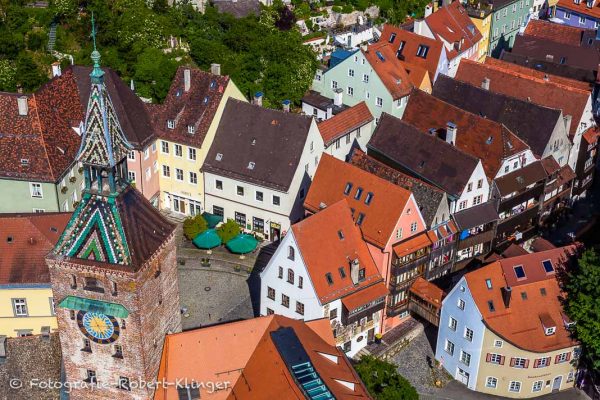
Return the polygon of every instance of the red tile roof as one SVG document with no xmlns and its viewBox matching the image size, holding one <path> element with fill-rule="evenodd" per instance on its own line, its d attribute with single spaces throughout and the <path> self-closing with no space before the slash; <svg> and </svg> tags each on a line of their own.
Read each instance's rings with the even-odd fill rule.
<svg viewBox="0 0 600 400">
<path fill-rule="evenodd" d="M 201 148 L 205 137 L 212 123 L 223 96 L 225 90 L 230 81 L 228 76 L 215 75 L 201 70 L 182 66 L 177 71 L 167 96 L 162 105 L 150 107 L 153 113 L 153 126 L 161 138 Z M 188 91 L 184 91 L 184 73 L 185 69 L 190 69 L 190 87 Z M 175 121 L 175 128 L 170 130 L 167 126 L 167 120 Z M 189 134 L 187 126 L 194 126 L 194 134 Z"/>
<path fill-rule="evenodd" d="M 345 198 L 292 226 L 292 231 L 307 269 L 311 281 L 322 305 L 363 290 L 374 285 L 381 285 L 385 291 L 382 278 L 370 253 L 367 245 L 363 240 L 360 229 L 354 223 L 351 210 Z M 353 260 L 358 260 L 359 269 L 365 269 L 365 279 L 361 282 L 356 284 L 352 281 L 350 271 Z M 326 274 L 330 274 L 333 283 L 328 283 Z M 345 277 L 341 276 L 340 268 L 344 269 Z M 322 245 L 327 242 L 327 246 Z"/>
<path fill-rule="evenodd" d="M 597 142 L 599 137 L 600 137 L 600 127 L 596 126 L 597 127 L 592 127 L 587 130 L 587 131 L 583 133 L 583 137 L 588 144 L 593 144 Z"/>
<path fill-rule="evenodd" d="M 596 19 L 600 19 L 600 0 L 594 0 L 593 7 L 589 8 L 587 7 L 587 3 L 585 0 L 580 2 L 580 4 L 576 4 L 573 0 L 558 0 L 558 7 L 573 11 L 579 14 L 588 16 L 592 17 Z"/>
<path fill-rule="evenodd" d="M 337 139 L 355 130 L 372 121 L 374 118 L 365 102 L 363 101 L 356 105 L 345 110 L 333 116 L 333 117 L 318 124 L 318 127 L 324 142 L 327 147 Z"/>
<path fill-rule="evenodd" d="M 362 50 L 363 54 L 371 66 L 383 83 L 394 100 L 399 99 L 408 95 L 414 86 L 405 68 L 400 60 L 396 57 L 396 53 L 391 46 L 386 42 L 382 41 L 369 46 L 366 51 Z"/>
<path fill-rule="evenodd" d="M 316 372 L 335 398 L 344 399 L 371 398 L 361 381 L 342 351 L 335 346 L 328 319 L 309 321 L 295 320 L 278 315 L 263 317 L 183 332 L 166 336 L 157 380 L 172 382 L 178 379 L 185 379 L 196 382 L 229 382 L 228 387 L 220 390 L 201 389 L 201 398 L 215 400 L 227 399 L 254 400 L 279 398 L 284 399 L 301 399 L 305 397 L 275 343 L 272 334 L 291 327 L 301 346 L 297 351 L 305 351 Z M 156 391 L 154 400 L 177 399 L 177 391 L 175 385 L 170 385 Z"/>
<path fill-rule="evenodd" d="M 389 43 L 394 52 L 398 52 L 401 43 L 404 42 L 403 49 L 401 53 L 405 62 L 425 68 L 428 72 L 430 80 L 433 82 L 436 75 L 437 69 L 443 46 L 441 42 L 389 24 L 385 24 L 381 36 L 381 40 Z M 429 48 L 425 58 L 416 55 L 420 45 L 426 46 Z M 390 42 L 392 35 L 395 35 L 393 40 Z"/>
<path fill-rule="evenodd" d="M 580 46 L 583 35 L 587 30 L 562 24 L 559 24 L 537 19 L 531 19 L 528 24 L 523 34 L 549 40 L 556 42 L 574 46 Z"/>
<path fill-rule="evenodd" d="M 428 281 L 422 277 L 417 277 L 410 289 L 410 291 L 425 300 L 433 304 L 440 306 L 443 299 L 445 295 L 444 291 L 434 284 Z"/>
<path fill-rule="evenodd" d="M 392 236 L 396 225 L 411 195 L 409 191 L 347 163 L 340 161 L 329 155 L 323 154 L 303 206 L 309 211 L 314 213 L 345 198 L 349 206 L 354 210 L 353 217 L 355 222 L 361 214 L 364 218 L 360 226 L 364 240 L 380 248 L 384 248 Z M 372 193 L 370 205 L 364 203 L 369 193 Z M 359 187 L 363 191 L 359 199 L 355 198 Z M 344 192 L 348 184 L 352 184 L 349 192 L 346 196 Z"/>
<path fill-rule="evenodd" d="M 420 249 L 432 246 L 432 241 L 431 241 L 427 232 L 422 233 L 414 236 L 413 237 L 396 244 L 393 246 L 393 250 L 394 254 L 398 257 L 402 257 L 410 254 L 415 252 Z"/>
<path fill-rule="evenodd" d="M 479 63 L 464 59 L 460 63 L 456 76 L 458 80 L 480 86 L 485 78 L 490 79 L 490 90 L 499 93 L 525 100 L 544 106 L 562 110 L 564 116 L 571 115 L 572 119 L 570 131 L 572 137 L 575 133 L 590 96 L 589 90 L 578 89 L 575 84 L 571 85 L 572 80 L 547 75 L 547 79 L 537 77 L 540 72 L 513 64 L 488 57 L 484 64 Z"/>
<path fill-rule="evenodd" d="M 426 24 L 435 35 L 441 38 L 452 46 L 452 50 L 448 51 L 448 59 L 451 60 L 473 47 L 482 39 L 482 34 L 471 20 L 460 1 L 455 1 L 449 5 L 442 7 L 437 11 L 428 16 L 425 20 Z"/>
<path fill-rule="evenodd" d="M 577 345 L 564 325 L 560 297 L 564 295 L 559 286 L 554 273 L 546 273 L 541 262 L 550 259 L 554 268 L 558 268 L 574 250 L 574 245 L 561 248 L 509 258 L 501 259 L 480 269 L 465 275 L 469 289 L 487 327 L 499 336 L 517 347 L 524 350 L 541 353 L 562 349 Z M 556 334 L 546 335 L 540 320 L 546 313 L 556 322 Z M 505 307 L 502 295 L 502 287 L 512 287 L 509 307 Z M 526 277 L 518 280 L 513 267 L 519 265 L 523 267 Z M 492 289 L 488 289 L 486 283 L 487 279 L 491 280 Z M 490 311 L 488 301 L 493 302 L 494 311 Z"/>
<path fill-rule="evenodd" d="M 0 284 L 50 284 L 50 277 L 45 258 L 57 242 L 71 216 L 71 213 L 41 213 L 37 214 L 5 214 L 0 216 Z"/>
<path fill-rule="evenodd" d="M 341 299 L 342 303 L 347 310 L 351 312 L 374 301 L 381 300 L 389 293 L 386 287 L 383 283 L 372 285 L 363 290 L 355 292 Z"/>
<path fill-rule="evenodd" d="M 465 111 L 421 91 L 415 90 L 411 95 L 402 119 L 408 123 L 413 125 L 426 134 L 430 134 L 430 129 L 434 129 L 445 136 L 447 123 L 451 122 L 457 125 L 456 146 L 465 152 L 481 160 L 486 173 L 489 179 L 493 179 L 501 166 L 503 159 L 529 148 L 523 141 L 503 125 L 493 121 Z"/>
</svg>

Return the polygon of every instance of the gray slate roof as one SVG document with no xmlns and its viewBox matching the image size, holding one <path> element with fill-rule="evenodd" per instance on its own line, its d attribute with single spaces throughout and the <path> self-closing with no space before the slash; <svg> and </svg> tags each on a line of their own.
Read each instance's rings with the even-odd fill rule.
<svg viewBox="0 0 600 400">
<path fill-rule="evenodd" d="M 541 156 L 550 139 L 555 127 L 561 116 L 561 111 L 549 108 L 501 94 L 489 91 L 448 77 L 444 75 L 440 75 L 434 84 L 432 93 L 435 97 L 471 113 L 479 115 L 504 125 L 526 143 L 536 155 Z"/>
<path fill-rule="evenodd" d="M 367 146 L 369 154 L 391 166 L 401 168 L 407 172 L 440 188 L 449 194 L 458 197 L 468 182 L 479 161 L 478 159 L 449 144 L 433 135 L 423 133 L 414 126 L 383 112 L 378 126 Z"/>
<path fill-rule="evenodd" d="M 499 218 L 496 207 L 492 201 L 490 201 L 481 204 L 453 214 L 454 221 L 456 222 L 457 226 L 460 231 L 471 228 L 498 220 Z"/>
<path fill-rule="evenodd" d="M 223 112 L 215 137 L 203 166 L 204 171 L 285 192 L 289 189 L 301 157 L 313 119 L 307 116 L 264 108 L 234 99 L 229 99 Z"/>
<path fill-rule="evenodd" d="M 593 69 L 588 69 L 582 68 L 572 65 L 562 64 L 541 59 L 527 55 L 520 54 L 503 51 L 500 57 L 501 60 L 540 71 L 550 74 L 585 82 L 592 84 L 596 81 L 597 66 Z"/>
</svg>

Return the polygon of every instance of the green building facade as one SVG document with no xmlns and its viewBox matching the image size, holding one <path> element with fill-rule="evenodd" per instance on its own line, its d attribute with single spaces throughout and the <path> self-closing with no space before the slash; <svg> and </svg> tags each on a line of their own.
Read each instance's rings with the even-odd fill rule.
<svg viewBox="0 0 600 400">
<path fill-rule="evenodd" d="M 492 18 L 490 34 L 490 38 L 489 55 L 497 58 L 503 49 L 511 49 L 514 44 L 515 38 L 521 27 L 525 26 L 528 20 L 533 0 L 499 0 L 492 3 Z"/>
</svg>

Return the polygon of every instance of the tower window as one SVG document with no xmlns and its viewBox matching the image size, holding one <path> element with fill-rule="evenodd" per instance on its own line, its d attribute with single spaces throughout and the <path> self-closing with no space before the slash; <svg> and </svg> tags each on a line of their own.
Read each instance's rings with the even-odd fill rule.
<svg viewBox="0 0 600 400">
<path fill-rule="evenodd" d="M 96 372 L 93 370 L 87 370 L 86 373 L 86 377 L 85 381 L 89 383 L 96 384 L 97 382 Z"/>
<path fill-rule="evenodd" d="M 76 275 L 71 275 L 71 289 L 76 289 L 77 287 L 77 280 Z"/>
<path fill-rule="evenodd" d="M 84 290 L 96 292 L 100 293 L 104 293 L 104 289 L 100 281 L 95 278 L 91 277 L 86 277 L 85 280 Z"/>
<path fill-rule="evenodd" d="M 114 348 L 114 352 L 113 357 L 118 358 L 123 358 L 123 353 L 122 346 L 120 345 L 115 345 Z"/>
<path fill-rule="evenodd" d="M 118 293 L 118 288 L 117 283 L 113 281 L 112 283 L 111 281 L 111 286 L 112 286 L 111 290 L 111 294 L 114 296 L 116 296 Z"/>
<path fill-rule="evenodd" d="M 130 382 L 129 378 L 120 376 L 119 379 L 118 388 L 122 390 L 130 391 Z"/>
</svg>

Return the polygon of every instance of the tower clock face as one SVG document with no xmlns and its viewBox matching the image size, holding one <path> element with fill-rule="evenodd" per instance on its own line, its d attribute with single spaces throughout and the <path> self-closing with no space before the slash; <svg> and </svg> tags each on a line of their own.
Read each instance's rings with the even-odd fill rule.
<svg viewBox="0 0 600 400">
<path fill-rule="evenodd" d="M 84 335 L 89 339 L 100 344 L 108 344 L 117 340 L 120 333 L 120 328 L 115 318 L 98 312 L 87 311 L 89 312 L 79 311 L 77 315 L 77 320 L 79 328 Z"/>
</svg>

